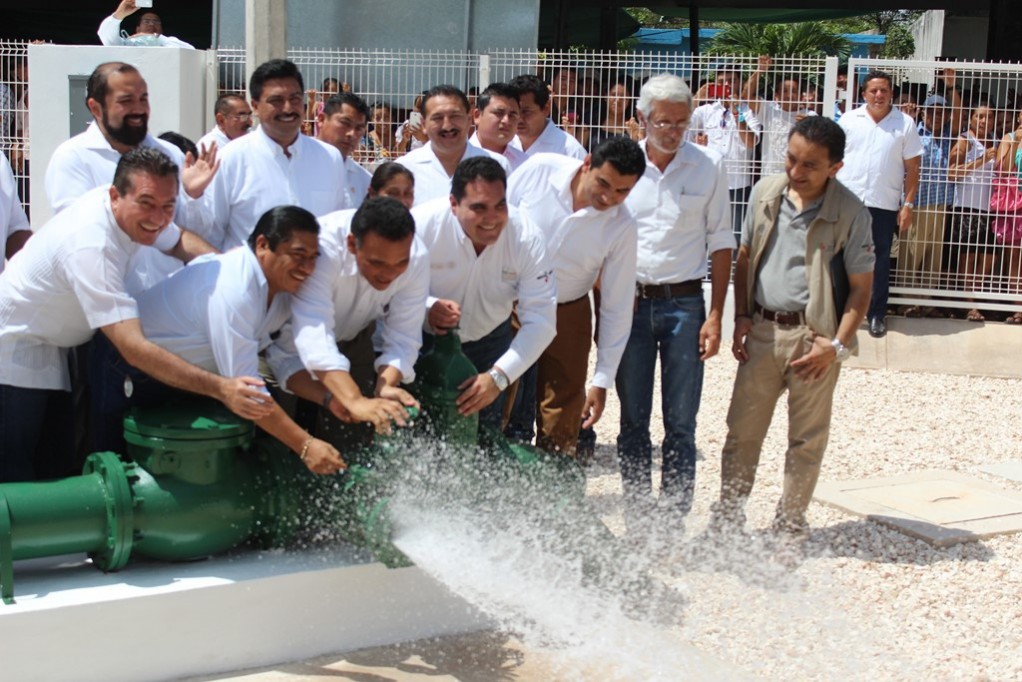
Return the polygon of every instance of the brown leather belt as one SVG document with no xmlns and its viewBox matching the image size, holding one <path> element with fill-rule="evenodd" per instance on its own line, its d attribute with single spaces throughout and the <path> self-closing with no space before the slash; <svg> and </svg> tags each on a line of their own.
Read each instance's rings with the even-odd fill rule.
<svg viewBox="0 0 1022 682">
<path fill-rule="evenodd" d="M 796 326 L 805 324 L 804 312 L 785 312 L 773 311 L 756 304 L 755 309 L 765 320 L 770 321 L 783 326 Z"/>
<path fill-rule="evenodd" d="M 636 297 L 642 299 L 658 299 L 671 298 L 702 293 L 702 280 L 690 280 L 685 282 L 662 284 L 636 284 Z"/>
</svg>

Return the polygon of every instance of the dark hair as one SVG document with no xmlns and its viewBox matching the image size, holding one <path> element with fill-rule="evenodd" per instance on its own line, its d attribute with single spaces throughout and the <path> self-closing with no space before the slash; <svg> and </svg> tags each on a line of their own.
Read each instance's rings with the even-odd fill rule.
<svg viewBox="0 0 1022 682">
<path fill-rule="evenodd" d="M 124 195 L 131 191 L 133 184 L 131 176 L 135 173 L 143 173 L 161 178 L 173 176 L 176 182 L 180 174 L 178 167 L 165 153 L 158 149 L 150 147 L 139 147 L 129 151 L 121 156 L 116 168 L 112 184 L 120 195 Z"/>
<path fill-rule="evenodd" d="M 294 232 L 304 232 L 319 235 L 320 227 L 314 215 L 301 207 L 290 205 L 281 205 L 267 211 L 261 216 L 247 241 L 250 248 L 255 251 L 258 237 L 263 236 L 267 239 L 270 249 L 275 251 L 278 245 L 291 239 Z"/>
<path fill-rule="evenodd" d="M 547 83 L 537 76 L 530 74 L 524 74 L 516 77 L 510 81 L 509 85 L 519 91 L 519 96 L 531 93 L 537 106 L 543 109 L 549 100 L 550 92 Z"/>
<path fill-rule="evenodd" d="M 389 241 L 401 241 L 415 234 L 415 222 L 409 210 L 400 202 L 390 197 L 383 197 L 379 196 L 366 199 L 356 211 L 352 219 L 350 230 L 355 239 L 357 246 L 361 246 L 366 235 L 370 233 L 374 233 Z"/>
<path fill-rule="evenodd" d="M 218 96 L 214 106 L 214 113 L 218 114 L 227 115 L 230 111 L 232 101 L 241 101 L 244 105 L 245 101 L 243 96 L 237 93 L 229 93 Z"/>
<path fill-rule="evenodd" d="M 493 97 L 500 97 L 513 100 L 519 102 L 519 91 L 506 83 L 491 83 L 477 96 L 476 103 L 476 107 L 480 112 L 485 110 Z"/>
<path fill-rule="evenodd" d="M 889 88 L 893 89 L 893 79 L 888 73 L 877 70 L 871 70 L 861 79 L 860 91 L 864 91 L 869 81 L 876 79 L 882 79 L 887 81 Z"/>
<path fill-rule="evenodd" d="M 465 93 L 454 85 L 443 84 L 434 86 L 428 90 L 423 92 L 420 112 L 425 118 L 427 105 L 428 101 L 433 98 L 442 96 L 451 97 L 459 100 L 467 113 L 470 113 L 470 106 L 469 101 Z"/>
<path fill-rule="evenodd" d="M 133 73 L 139 73 L 136 67 L 124 62 L 106 62 L 97 66 L 91 74 L 87 82 L 86 101 L 93 98 L 104 107 L 108 88 L 108 80 L 111 74 L 118 73 L 124 74 Z"/>
<path fill-rule="evenodd" d="M 371 115 L 371 110 L 363 99 L 357 95 L 351 92 L 344 92 L 329 96 L 324 104 L 323 113 L 325 117 L 331 116 L 335 113 L 341 111 L 343 105 L 347 105 L 353 108 L 368 120 Z"/>
<path fill-rule="evenodd" d="M 260 100 L 265 82 L 272 79 L 282 79 L 293 78 L 298 82 L 299 88 L 304 94 L 304 81 L 298 67 L 292 62 L 286 59 L 273 59 L 259 65 L 252 73 L 249 83 L 249 92 L 252 100 Z"/>
<path fill-rule="evenodd" d="M 323 79 L 321 86 L 321 90 L 326 90 L 328 85 L 331 84 L 335 84 L 340 92 L 341 86 L 341 82 L 337 78 L 331 77 L 327 77 Z"/>
<path fill-rule="evenodd" d="M 457 167 L 452 178 L 451 193 L 458 203 L 464 198 L 467 184 L 477 179 L 489 182 L 499 181 L 507 189 L 507 176 L 502 166 L 495 160 L 488 156 L 477 156 L 463 160 Z"/>
<path fill-rule="evenodd" d="M 194 158 L 198 158 L 199 154 L 198 150 L 194 142 L 187 137 L 177 132 L 171 131 L 167 131 L 158 136 L 161 140 L 169 142 L 179 149 L 185 154 L 191 153 Z"/>
<path fill-rule="evenodd" d="M 820 116 L 807 116 L 795 124 L 789 133 L 788 139 L 797 134 L 803 137 L 807 142 L 825 147 L 828 153 L 828 157 L 831 163 L 837 163 L 843 160 L 845 148 L 845 132 L 839 125 L 828 117 Z"/>
<path fill-rule="evenodd" d="M 646 168 L 646 156 L 641 147 L 633 140 L 627 137 L 615 136 L 602 141 L 591 153 L 591 168 L 599 168 L 606 162 L 610 163 L 620 175 L 642 177 Z"/>
<path fill-rule="evenodd" d="M 387 161 L 378 166 L 374 172 L 370 181 L 369 189 L 376 193 L 380 192 L 388 183 L 392 178 L 398 175 L 405 175 L 411 182 L 414 187 L 414 174 L 401 164 L 397 162 Z"/>
</svg>

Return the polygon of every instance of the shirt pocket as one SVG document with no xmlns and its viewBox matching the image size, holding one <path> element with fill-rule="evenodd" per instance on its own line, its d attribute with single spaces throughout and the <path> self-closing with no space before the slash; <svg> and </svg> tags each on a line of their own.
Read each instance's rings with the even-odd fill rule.
<svg viewBox="0 0 1022 682">
<path fill-rule="evenodd" d="M 681 194 L 676 199 L 679 215 L 685 220 L 687 225 L 691 221 L 701 221 L 705 213 L 707 201 L 707 197 L 702 195 L 690 194 Z"/>
</svg>

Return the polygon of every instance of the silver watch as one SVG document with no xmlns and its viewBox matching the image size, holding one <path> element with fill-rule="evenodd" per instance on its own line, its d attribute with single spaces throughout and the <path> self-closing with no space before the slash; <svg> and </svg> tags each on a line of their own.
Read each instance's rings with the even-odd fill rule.
<svg viewBox="0 0 1022 682">
<path fill-rule="evenodd" d="M 509 387 L 509 381 L 506 375 L 495 367 L 493 367 L 487 372 L 493 380 L 499 391 L 503 392 Z"/>
<path fill-rule="evenodd" d="M 835 350 L 836 354 L 836 361 L 840 363 L 845 361 L 851 356 L 851 352 L 836 336 L 831 342 L 831 343 Z"/>
</svg>

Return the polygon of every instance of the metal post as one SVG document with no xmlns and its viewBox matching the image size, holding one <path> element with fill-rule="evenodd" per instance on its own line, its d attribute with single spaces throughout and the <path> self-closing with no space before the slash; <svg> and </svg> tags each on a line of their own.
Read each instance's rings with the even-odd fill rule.
<svg viewBox="0 0 1022 682">
<path fill-rule="evenodd" d="M 700 53 L 699 26 L 699 8 L 696 4 L 692 4 L 689 8 L 690 47 L 690 52 L 692 57 L 698 57 Z"/>
<path fill-rule="evenodd" d="M 246 0 L 245 22 L 246 30 L 246 83 L 250 77 L 253 70 L 260 64 L 270 59 L 287 57 L 287 0 Z"/>
<path fill-rule="evenodd" d="M 831 56 L 826 58 L 824 70 L 824 77 L 822 101 L 822 112 L 823 116 L 833 120 L 835 113 L 836 105 L 836 101 L 838 97 L 837 86 L 837 79 L 839 63 L 838 57 Z"/>
</svg>

